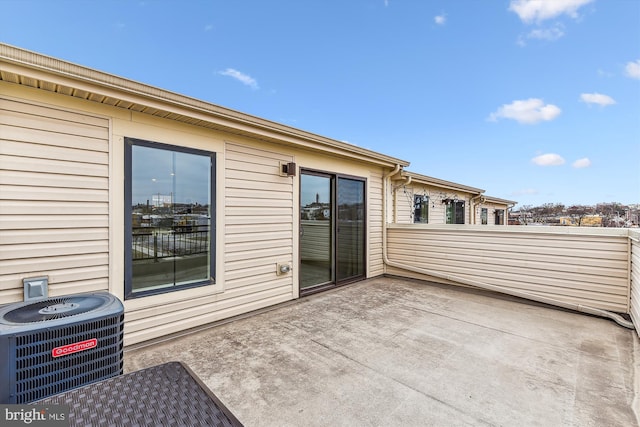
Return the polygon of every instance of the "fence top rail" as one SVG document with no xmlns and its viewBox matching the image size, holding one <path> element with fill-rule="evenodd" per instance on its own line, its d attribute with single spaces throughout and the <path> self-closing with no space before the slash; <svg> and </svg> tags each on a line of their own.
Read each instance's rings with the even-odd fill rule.
<svg viewBox="0 0 640 427">
<path fill-rule="evenodd" d="M 608 228 L 557 226 L 509 226 L 446 224 L 437 224 L 437 225 L 413 223 L 414 224 L 399 224 L 391 223 L 386 225 L 388 229 L 402 229 L 415 231 L 424 230 L 443 232 L 452 231 L 460 232 L 462 231 L 476 233 L 503 233 L 526 234 L 542 234 L 565 235 L 601 236 L 631 238 L 640 239 L 640 231 L 635 229 L 621 228 Z"/>
</svg>

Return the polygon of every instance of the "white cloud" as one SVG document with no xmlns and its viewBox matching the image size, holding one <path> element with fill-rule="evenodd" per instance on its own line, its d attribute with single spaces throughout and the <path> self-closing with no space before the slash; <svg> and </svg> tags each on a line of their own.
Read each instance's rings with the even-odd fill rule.
<svg viewBox="0 0 640 427">
<path fill-rule="evenodd" d="M 554 26 L 549 28 L 543 28 L 535 29 L 528 33 L 527 38 L 532 39 L 536 39 L 549 41 L 553 41 L 557 40 L 565 35 L 564 28 L 561 23 L 560 25 L 559 23 Z"/>
<path fill-rule="evenodd" d="M 640 59 L 639 59 L 634 62 L 628 62 L 625 67 L 625 71 L 627 76 L 631 78 L 638 79 L 640 79 Z"/>
<path fill-rule="evenodd" d="M 606 106 L 616 104 L 616 102 L 614 99 L 607 95 L 596 93 L 584 93 L 580 95 L 580 100 L 588 104 L 597 104 L 601 106 Z"/>
<path fill-rule="evenodd" d="M 253 89 L 257 89 L 259 88 L 256 80 L 248 75 L 241 72 L 232 68 L 227 68 L 226 70 L 218 72 L 218 74 L 231 77 L 252 88 Z"/>
<path fill-rule="evenodd" d="M 495 112 L 490 115 L 488 121 L 496 121 L 502 118 L 515 120 L 522 124 L 534 124 L 543 121 L 549 121 L 554 119 L 560 115 L 562 109 L 552 104 L 544 104 L 543 100 L 535 98 L 531 98 L 526 100 L 518 100 L 514 101 L 510 104 L 504 104 Z"/>
<path fill-rule="evenodd" d="M 551 153 L 543 154 L 533 158 L 532 161 L 535 164 L 539 166 L 556 166 L 563 165 L 565 162 L 564 158 L 557 154 Z"/>
<path fill-rule="evenodd" d="M 439 25 L 444 25 L 446 22 L 446 14 L 442 14 L 434 17 L 434 22 Z"/>
<path fill-rule="evenodd" d="M 591 162 L 589 158 L 582 158 L 577 160 L 571 165 L 575 168 L 586 168 L 590 166 L 591 166 Z"/>
<path fill-rule="evenodd" d="M 554 18 L 564 14 L 574 18 L 578 17 L 578 9 L 583 6 L 590 3 L 595 0 L 511 0 L 508 10 L 517 14 L 523 22 L 528 23 L 535 22 L 541 22 L 545 20 Z"/>
</svg>

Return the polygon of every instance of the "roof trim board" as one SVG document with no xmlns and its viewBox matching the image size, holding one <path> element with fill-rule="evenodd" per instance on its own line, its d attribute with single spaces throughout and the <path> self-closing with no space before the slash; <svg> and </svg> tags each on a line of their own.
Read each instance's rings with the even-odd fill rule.
<svg viewBox="0 0 640 427">
<path fill-rule="evenodd" d="M 388 167 L 399 165 L 404 167 L 408 166 L 409 162 L 329 138 L 182 95 L 40 54 L 0 43 L 0 80 L 63 94 L 87 100 L 195 125 L 253 137 L 271 142 L 291 144 L 314 150 L 332 153 Z"/>
</svg>

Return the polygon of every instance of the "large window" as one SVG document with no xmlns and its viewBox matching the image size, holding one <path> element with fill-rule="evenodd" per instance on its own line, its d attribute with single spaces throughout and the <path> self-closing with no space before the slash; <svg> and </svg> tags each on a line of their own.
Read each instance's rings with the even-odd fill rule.
<svg viewBox="0 0 640 427">
<path fill-rule="evenodd" d="M 173 146 L 130 138 L 126 138 L 125 165 L 125 276 L 126 298 L 159 293 L 195 286 L 200 286 L 214 283 L 215 235 L 215 196 L 215 153 Z"/>
<path fill-rule="evenodd" d="M 503 209 L 496 209 L 494 215 L 495 213 L 495 225 L 503 225 L 506 223 L 504 222 L 505 210 Z"/>
<path fill-rule="evenodd" d="M 450 200 L 445 200 L 446 206 L 446 224 L 465 224 L 465 201 L 453 200 L 448 199 Z"/>
<path fill-rule="evenodd" d="M 429 196 L 425 195 L 414 195 L 414 223 L 428 223 L 429 209 Z"/>
</svg>

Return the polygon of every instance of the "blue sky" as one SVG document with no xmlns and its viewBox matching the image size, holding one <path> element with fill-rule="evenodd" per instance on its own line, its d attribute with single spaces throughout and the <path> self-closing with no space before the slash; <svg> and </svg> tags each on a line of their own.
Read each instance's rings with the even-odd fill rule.
<svg viewBox="0 0 640 427">
<path fill-rule="evenodd" d="M 600 202 L 640 203 L 640 0 L 429 0 L 148 1 L 18 1 L 0 0 L 0 41 L 203 100 L 410 161 L 410 171 L 485 189 L 488 195 L 519 201 L 519 205 L 539 205 L 544 203 L 593 204 Z"/>
</svg>

